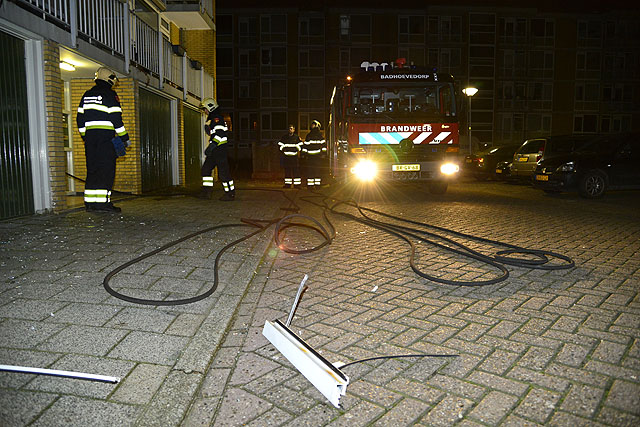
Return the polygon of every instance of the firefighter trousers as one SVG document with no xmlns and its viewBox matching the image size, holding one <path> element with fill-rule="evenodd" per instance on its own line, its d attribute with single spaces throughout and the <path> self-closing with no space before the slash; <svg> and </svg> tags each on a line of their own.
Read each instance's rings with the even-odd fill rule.
<svg viewBox="0 0 640 427">
<path fill-rule="evenodd" d="M 307 154 L 303 161 L 303 175 L 306 180 L 307 186 L 320 186 L 322 183 L 322 179 L 324 160 L 322 154 L 318 153 L 319 154 Z"/>
<path fill-rule="evenodd" d="M 212 175 L 213 169 L 217 167 L 218 171 L 218 176 L 222 183 L 225 192 L 235 193 L 234 183 L 231 177 L 227 151 L 227 143 L 214 147 L 209 155 L 207 155 L 201 169 L 202 183 L 203 187 L 213 187 L 213 179 Z"/>
<path fill-rule="evenodd" d="M 299 164 L 298 156 L 292 156 L 282 155 L 282 163 L 284 170 L 284 185 L 301 185 L 301 178 Z"/>
<path fill-rule="evenodd" d="M 111 202 L 111 193 L 115 179 L 116 165 L 116 155 L 114 147 L 110 139 L 92 138 L 85 138 L 85 153 L 87 173 L 85 185 L 84 198 L 85 205 L 96 207 L 107 205 Z"/>
</svg>

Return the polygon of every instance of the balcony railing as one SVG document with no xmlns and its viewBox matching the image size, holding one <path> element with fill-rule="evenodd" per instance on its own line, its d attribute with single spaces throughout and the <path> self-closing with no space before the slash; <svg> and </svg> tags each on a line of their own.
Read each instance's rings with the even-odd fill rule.
<svg viewBox="0 0 640 427">
<path fill-rule="evenodd" d="M 168 41 L 164 40 L 160 33 L 141 19 L 121 0 L 12 0 L 40 18 L 70 32 L 72 48 L 77 47 L 77 39 L 80 38 L 123 59 L 125 63 L 125 72 L 129 73 L 130 63 L 158 77 L 161 87 L 167 82 L 183 91 L 184 99 L 190 94 L 198 98 L 213 96 L 214 78 L 202 69 L 194 69 L 187 55 L 181 56 L 175 54 Z M 205 1 L 201 5 L 206 11 L 210 2 Z"/>
</svg>

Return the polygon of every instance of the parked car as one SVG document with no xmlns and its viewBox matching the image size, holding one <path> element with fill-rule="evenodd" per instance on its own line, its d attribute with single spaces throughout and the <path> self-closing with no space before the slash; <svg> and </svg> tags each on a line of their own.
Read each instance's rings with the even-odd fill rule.
<svg viewBox="0 0 640 427">
<path fill-rule="evenodd" d="M 640 189 L 640 133 L 603 136 L 592 141 L 588 144 L 571 153 L 565 153 L 541 160 L 536 169 L 533 182 L 534 186 L 548 192 L 573 191 L 577 190 L 582 197 L 589 198 L 599 198 L 609 189 Z"/>
<path fill-rule="evenodd" d="M 509 161 L 512 159 L 515 152 L 520 146 L 520 144 L 502 145 L 487 148 L 473 155 L 466 156 L 465 161 L 465 169 L 469 174 L 473 175 L 476 179 L 481 181 L 490 178 L 496 178 L 496 168 L 497 164 L 503 161 Z"/>
<path fill-rule="evenodd" d="M 513 156 L 510 177 L 516 179 L 530 181 L 537 166 L 537 163 L 547 157 L 570 153 L 576 150 L 596 138 L 596 135 L 563 135 L 547 137 L 528 139 L 517 149 Z"/>
<path fill-rule="evenodd" d="M 512 162 L 510 161 L 503 161 L 498 163 L 497 164 L 495 170 L 496 178 L 499 180 L 507 181 L 506 180 L 510 179 L 510 171 Z"/>
</svg>

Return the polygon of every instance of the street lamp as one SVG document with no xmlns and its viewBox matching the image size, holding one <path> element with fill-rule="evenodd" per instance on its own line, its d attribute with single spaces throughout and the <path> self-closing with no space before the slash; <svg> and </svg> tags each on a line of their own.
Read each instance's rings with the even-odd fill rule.
<svg viewBox="0 0 640 427">
<path fill-rule="evenodd" d="M 468 87 L 462 90 L 462 92 L 467 96 L 469 101 L 468 104 L 468 129 L 469 149 L 469 153 L 471 156 L 472 152 L 472 148 L 471 129 L 471 97 L 473 97 L 478 91 L 478 89 L 474 87 Z"/>
</svg>

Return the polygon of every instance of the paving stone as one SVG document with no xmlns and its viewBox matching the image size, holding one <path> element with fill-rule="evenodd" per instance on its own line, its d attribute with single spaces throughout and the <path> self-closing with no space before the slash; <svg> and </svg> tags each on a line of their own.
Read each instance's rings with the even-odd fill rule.
<svg viewBox="0 0 640 427">
<path fill-rule="evenodd" d="M 557 404 L 561 397 L 560 394 L 540 389 L 532 388 L 527 394 L 517 407 L 513 413 L 535 421 L 542 424 L 546 422 L 555 409 Z"/>
<path fill-rule="evenodd" d="M 187 338 L 147 332 L 132 331 L 119 343 L 109 352 L 108 356 L 110 357 L 149 363 L 156 364 L 172 365 L 183 350 L 188 341 Z"/>
<path fill-rule="evenodd" d="M 628 381 L 620 380 L 615 380 L 609 392 L 605 402 L 606 406 L 611 406 L 622 411 L 630 413 L 637 416 L 640 415 L 640 385 Z"/>
<path fill-rule="evenodd" d="M 128 332 L 106 328 L 101 328 L 86 326 L 79 326 L 73 325 L 66 328 L 46 341 L 38 345 L 38 349 L 52 351 L 67 352 L 100 356 L 106 355 Z"/>
<path fill-rule="evenodd" d="M 518 400 L 518 398 L 514 396 L 495 391 L 491 391 L 481 400 L 469 414 L 470 417 L 474 418 L 483 423 L 491 425 L 498 425 L 501 420 L 507 415 L 516 404 Z"/>
<path fill-rule="evenodd" d="M 11 390 L 3 390 L 0 394 L 0 424 L 7 426 L 21 426 L 29 424 L 57 398 L 54 394 L 25 391 Z"/>
<path fill-rule="evenodd" d="M 464 418 L 465 414 L 469 411 L 473 404 L 471 400 L 453 396 L 448 396 L 443 399 L 423 417 L 422 422 L 427 425 L 438 426 L 447 426 L 455 424 Z"/>
<path fill-rule="evenodd" d="M 565 398 L 561 406 L 561 409 L 575 415 L 587 418 L 592 418 L 599 406 L 601 400 L 604 394 L 604 390 L 580 384 L 572 384 L 570 389 Z"/>
<path fill-rule="evenodd" d="M 152 365 L 143 363 L 136 366 L 128 376 L 121 381 L 118 387 L 111 397 L 111 400 L 122 403 L 144 405 L 149 403 L 171 369 L 165 366 L 157 365 Z"/>
<path fill-rule="evenodd" d="M 133 421 L 139 412 L 139 408 L 132 406 L 73 396 L 62 396 L 49 408 L 31 425 L 38 426 L 45 426 L 58 425 L 62 419 L 65 425 L 85 425 L 110 427 L 116 425 L 133 425 Z"/>
</svg>

